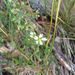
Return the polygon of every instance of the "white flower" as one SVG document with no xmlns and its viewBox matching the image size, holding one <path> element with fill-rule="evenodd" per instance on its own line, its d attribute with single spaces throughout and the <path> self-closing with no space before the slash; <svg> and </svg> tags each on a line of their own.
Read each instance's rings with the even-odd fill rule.
<svg viewBox="0 0 75 75">
<path fill-rule="evenodd" d="M 41 34 L 38 36 L 36 36 L 36 33 L 31 31 L 30 33 L 30 37 L 34 39 L 35 39 L 36 43 L 36 44 L 41 45 L 43 45 L 43 42 L 48 40 L 44 37 L 43 39 L 43 34 Z"/>
<path fill-rule="evenodd" d="M 35 37 L 36 33 L 31 31 L 30 33 L 30 37 L 33 38 Z"/>
<path fill-rule="evenodd" d="M 36 44 L 43 45 L 43 42 L 48 40 L 45 38 L 43 38 L 43 34 L 41 34 L 37 37 L 36 35 L 34 38 L 36 40 Z"/>
</svg>

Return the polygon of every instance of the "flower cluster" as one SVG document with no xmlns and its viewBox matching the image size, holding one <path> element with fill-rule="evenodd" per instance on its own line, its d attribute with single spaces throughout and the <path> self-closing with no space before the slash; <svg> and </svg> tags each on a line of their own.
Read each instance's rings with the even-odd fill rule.
<svg viewBox="0 0 75 75">
<path fill-rule="evenodd" d="M 30 33 L 30 37 L 36 40 L 36 44 L 41 45 L 43 45 L 43 42 L 46 41 L 48 40 L 44 37 L 43 38 L 43 34 L 41 34 L 38 36 L 36 36 L 36 33 L 31 31 Z"/>
</svg>

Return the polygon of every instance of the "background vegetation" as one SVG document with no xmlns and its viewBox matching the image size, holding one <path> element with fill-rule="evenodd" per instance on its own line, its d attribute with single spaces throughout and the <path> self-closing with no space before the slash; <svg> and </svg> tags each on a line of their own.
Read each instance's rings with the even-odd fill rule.
<svg viewBox="0 0 75 75">
<path fill-rule="evenodd" d="M 75 35 L 74 37 L 75 28 L 74 28 L 75 26 L 72 27 L 71 25 L 72 15 L 67 22 L 67 20 L 64 20 L 64 18 L 66 19 L 69 12 L 71 10 L 69 6 L 66 16 L 64 16 L 66 11 L 65 10 L 63 14 L 64 15 L 60 15 L 59 10 L 61 11 L 60 7 L 61 3 L 61 0 L 56 0 L 58 1 L 53 0 L 51 15 L 51 16 L 47 13 L 46 0 L 44 0 L 45 8 L 45 25 L 41 25 L 42 29 L 40 29 L 39 24 L 36 23 L 39 23 L 39 17 L 41 17 L 39 10 L 35 10 L 31 8 L 29 1 L 29 0 L 25 1 L 27 0 L 20 1 L 22 0 L 3 0 L 4 4 L 5 4 L 5 8 L 4 9 L 1 5 L 0 8 L 0 47 L 0 52 L 1 56 L 5 55 L 5 56 L 9 62 L 10 63 L 2 61 L 0 63 L 6 63 L 6 65 L 9 65 L 4 67 L 1 72 L 6 68 L 6 70 L 11 71 L 13 72 L 10 72 L 14 75 L 24 75 L 28 74 L 37 75 L 62 75 L 62 73 L 66 71 L 67 73 L 63 74 L 69 75 L 72 74 L 74 75 L 75 67 L 72 66 L 75 65 L 75 56 L 74 58 L 75 50 L 75 40 L 74 42 Z M 57 17 L 53 18 L 53 14 L 55 5 L 55 1 L 57 3 L 56 6 L 56 16 Z M 75 12 L 73 11 L 75 7 L 75 2 L 73 6 L 72 13 Z M 49 21 L 49 25 L 47 25 L 48 19 Z M 61 58 L 62 59 L 64 60 L 62 64 Z M 63 65 L 64 66 L 64 70 L 61 66 Z M 66 0 L 66 7 L 67 5 L 67 1 L 69 0 Z M 65 66 L 63 63 L 67 62 Z M 67 64 L 69 67 L 68 69 L 66 66 Z M 42 23 L 40 24 L 44 24 L 43 21 L 41 21 Z M 53 27 L 53 31 L 52 29 L 52 25 L 54 25 Z M 66 61 L 65 62 L 64 56 L 66 59 Z M 58 37 L 60 39 L 55 39 Z M 42 17 L 43 19 L 43 15 L 42 13 Z M 60 66 L 60 62 L 62 65 Z M 61 18 L 59 17 L 61 16 Z M 61 41 L 63 42 L 60 42 Z M 61 68 L 63 69 L 60 69 Z"/>
</svg>

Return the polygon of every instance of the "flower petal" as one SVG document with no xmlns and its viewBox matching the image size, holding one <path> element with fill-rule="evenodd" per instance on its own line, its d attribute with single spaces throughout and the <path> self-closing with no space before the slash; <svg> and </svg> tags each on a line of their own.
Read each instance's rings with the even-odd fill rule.
<svg viewBox="0 0 75 75">
<path fill-rule="evenodd" d="M 43 42 L 41 41 L 38 43 L 41 45 L 43 45 Z"/>
<path fill-rule="evenodd" d="M 31 30 L 30 34 L 33 35 L 33 32 Z"/>
<path fill-rule="evenodd" d="M 45 38 L 43 38 L 40 40 L 47 41 L 47 39 Z"/>
<path fill-rule="evenodd" d="M 38 40 L 38 37 L 36 36 L 33 38 L 36 40 Z"/>
<path fill-rule="evenodd" d="M 36 41 L 36 44 L 38 44 L 38 41 Z"/>
<path fill-rule="evenodd" d="M 34 36 L 30 35 L 31 38 Z"/>
<path fill-rule="evenodd" d="M 41 34 L 40 33 L 39 38 L 42 38 L 43 36 L 43 34 Z"/>
<path fill-rule="evenodd" d="M 33 34 L 36 34 L 34 31 Z"/>
</svg>

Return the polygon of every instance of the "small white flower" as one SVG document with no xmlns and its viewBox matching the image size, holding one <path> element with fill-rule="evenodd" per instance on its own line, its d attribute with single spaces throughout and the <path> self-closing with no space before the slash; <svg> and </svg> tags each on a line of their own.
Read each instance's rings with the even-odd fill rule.
<svg viewBox="0 0 75 75">
<path fill-rule="evenodd" d="M 36 35 L 34 38 L 36 40 L 36 44 L 43 45 L 43 41 L 47 41 L 47 39 L 45 38 L 43 38 L 43 34 L 41 34 L 37 37 Z"/>
<path fill-rule="evenodd" d="M 36 33 L 31 31 L 30 33 L 31 35 L 36 34 Z"/>
<path fill-rule="evenodd" d="M 41 34 L 38 36 L 36 36 L 36 33 L 31 31 L 30 33 L 30 37 L 34 39 L 35 39 L 36 44 L 41 45 L 43 45 L 43 42 L 48 40 L 44 37 L 43 39 L 43 34 Z"/>
<path fill-rule="evenodd" d="M 30 37 L 33 38 L 35 37 L 36 33 L 31 31 L 30 33 Z"/>
</svg>

